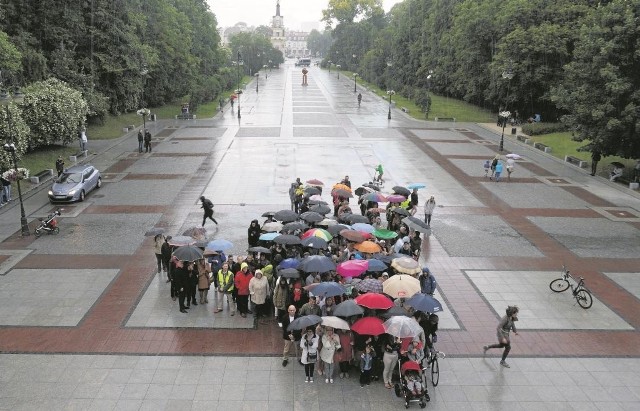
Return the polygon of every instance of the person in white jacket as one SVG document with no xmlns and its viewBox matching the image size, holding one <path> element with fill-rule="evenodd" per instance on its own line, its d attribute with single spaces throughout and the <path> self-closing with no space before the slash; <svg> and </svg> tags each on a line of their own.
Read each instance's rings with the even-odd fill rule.
<svg viewBox="0 0 640 411">
<path fill-rule="evenodd" d="M 300 342 L 300 347 L 302 348 L 301 361 L 305 368 L 305 374 L 306 378 L 305 382 L 309 383 L 313 383 L 314 368 L 317 360 L 318 352 L 319 337 L 315 334 L 314 327 L 309 327 Z"/>
<path fill-rule="evenodd" d="M 249 291 L 251 300 L 255 305 L 255 317 L 259 320 L 263 317 L 267 317 L 268 314 L 265 309 L 266 307 L 266 301 L 269 291 L 268 279 L 263 274 L 261 270 L 255 270 L 255 276 L 249 281 Z"/>
<path fill-rule="evenodd" d="M 326 331 L 322 337 L 322 348 L 320 352 L 320 357 L 324 364 L 325 376 L 325 383 L 333 383 L 334 357 L 334 353 L 342 348 L 340 342 L 339 336 L 335 334 L 333 328 L 327 327 Z"/>
<path fill-rule="evenodd" d="M 429 227 L 430 225 L 431 218 L 435 208 L 436 204 L 434 197 L 435 196 L 431 196 L 425 203 L 424 208 L 425 218 L 425 222 Z"/>
</svg>

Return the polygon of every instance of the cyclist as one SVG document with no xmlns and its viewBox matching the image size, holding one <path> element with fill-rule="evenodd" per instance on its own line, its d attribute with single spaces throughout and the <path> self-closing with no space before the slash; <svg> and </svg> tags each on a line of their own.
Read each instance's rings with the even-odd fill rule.
<svg viewBox="0 0 640 411">
<path fill-rule="evenodd" d="M 362 96 L 360 92 L 357 97 L 358 105 L 358 107 L 360 107 L 362 99 Z"/>
<path fill-rule="evenodd" d="M 375 169 L 374 177 L 374 181 L 376 181 L 380 183 L 381 185 L 383 182 L 383 178 L 384 170 L 382 164 L 378 164 Z"/>
</svg>

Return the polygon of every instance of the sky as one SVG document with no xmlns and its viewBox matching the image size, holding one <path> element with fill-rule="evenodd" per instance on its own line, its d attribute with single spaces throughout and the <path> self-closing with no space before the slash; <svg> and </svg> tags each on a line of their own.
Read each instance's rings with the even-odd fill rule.
<svg viewBox="0 0 640 411">
<path fill-rule="evenodd" d="M 241 21 L 250 26 L 270 25 L 272 16 L 276 14 L 276 0 L 207 0 L 211 10 L 216 15 L 219 26 L 224 27 L 232 26 Z M 325 25 L 318 23 L 322 17 L 322 10 L 327 8 L 328 0 L 280 0 L 281 14 L 284 18 L 284 27 L 294 30 L 306 29 L 301 25 L 306 22 L 316 22 L 317 26 L 311 28 L 323 29 Z M 391 7 L 403 0 L 383 0 L 384 10 L 389 11 Z"/>
</svg>

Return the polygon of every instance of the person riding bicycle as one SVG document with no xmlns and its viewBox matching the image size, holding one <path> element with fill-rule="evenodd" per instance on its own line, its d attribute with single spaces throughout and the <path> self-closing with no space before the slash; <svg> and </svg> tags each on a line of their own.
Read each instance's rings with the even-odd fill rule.
<svg viewBox="0 0 640 411">
<path fill-rule="evenodd" d="M 383 182 L 383 178 L 384 170 L 382 164 L 378 164 L 375 168 L 374 181 L 377 181 L 381 183 Z"/>
</svg>

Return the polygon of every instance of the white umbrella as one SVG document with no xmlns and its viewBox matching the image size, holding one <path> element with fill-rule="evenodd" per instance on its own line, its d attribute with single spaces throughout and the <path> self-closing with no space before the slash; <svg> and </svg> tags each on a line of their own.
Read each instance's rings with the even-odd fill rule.
<svg viewBox="0 0 640 411">
<path fill-rule="evenodd" d="M 400 274 L 391 276 L 391 277 L 383 282 L 383 293 L 395 298 L 410 298 L 415 294 L 420 292 L 420 281 L 410 275 L 403 275 Z"/>
<path fill-rule="evenodd" d="M 508 154 L 504 157 L 511 159 L 518 160 L 523 158 L 519 155 L 515 153 L 510 153 L 512 154 Z"/>
<path fill-rule="evenodd" d="M 383 326 L 386 332 L 387 333 L 396 337 L 403 338 L 412 338 L 418 336 L 423 330 L 415 319 L 411 317 L 401 316 L 394 316 L 384 322 Z"/>
<path fill-rule="evenodd" d="M 350 330 L 349 324 L 344 320 L 335 316 L 324 316 L 326 317 L 322 317 L 321 325 L 328 327 L 331 327 L 335 329 Z"/>
<path fill-rule="evenodd" d="M 269 232 L 278 232 L 282 230 L 283 228 L 283 224 L 279 222 L 275 221 L 265 223 L 262 227 L 262 231 Z"/>
</svg>

